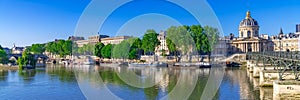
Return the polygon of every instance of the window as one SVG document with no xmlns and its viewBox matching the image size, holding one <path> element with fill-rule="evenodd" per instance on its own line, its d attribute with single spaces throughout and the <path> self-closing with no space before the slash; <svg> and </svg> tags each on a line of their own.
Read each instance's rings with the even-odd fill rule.
<svg viewBox="0 0 300 100">
<path fill-rule="evenodd" d="M 250 31 L 247 31 L 247 37 L 250 37 L 251 33 Z"/>
<path fill-rule="evenodd" d="M 241 36 L 242 38 L 244 33 L 242 32 L 241 32 Z"/>
</svg>

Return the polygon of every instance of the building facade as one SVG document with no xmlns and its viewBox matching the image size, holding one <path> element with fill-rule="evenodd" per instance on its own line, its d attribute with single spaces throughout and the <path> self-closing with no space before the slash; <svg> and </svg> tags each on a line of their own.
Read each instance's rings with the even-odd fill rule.
<svg viewBox="0 0 300 100">
<path fill-rule="evenodd" d="M 114 37 L 106 38 L 101 38 L 101 42 L 105 45 L 110 44 L 118 44 L 125 40 L 130 39 L 128 38 L 133 38 L 130 36 L 118 36 Z"/>
<path fill-rule="evenodd" d="M 23 47 L 16 47 L 14 43 L 13 49 L 12 47 L 11 52 L 11 54 L 22 54 L 23 52 L 24 50 L 25 52 L 25 48 Z"/>
<path fill-rule="evenodd" d="M 282 30 L 283 29 L 281 29 L 279 34 L 271 37 L 274 48 L 274 51 L 300 51 L 300 45 L 299 47 L 300 41 L 300 34 L 296 32 L 297 33 L 292 33 L 284 34 Z"/>
<path fill-rule="evenodd" d="M 95 36 L 91 36 L 87 38 L 89 39 L 85 40 L 83 37 L 79 37 L 73 36 L 69 37 L 69 41 L 70 40 L 74 41 L 77 45 L 78 47 L 82 47 L 87 44 L 91 44 L 94 45 L 102 41 L 101 40 L 101 39 L 110 37 L 106 35 L 97 35 Z"/>
<path fill-rule="evenodd" d="M 300 33 L 300 24 L 297 24 L 296 27 L 296 33 Z"/>
<path fill-rule="evenodd" d="M 69 40 L 74 41 L 84 40 L 84 37 L 71 36 L 67 39 Z"/>
<path fill-rule="evenodd" d="M 250 13 L 250 11 L 249 10 L 246 14 L 246 17 L 240 22 L 239 29 L 239 37 L 235 38 L 232 38 L 228 43 L 230 46 L 228 51 L 234 53 L 239 53 L 256 52 L 269 51 L 273 49 L 269 47 L 269 40 L 259 35 L 259 26 L 258 22 L 254 19 L 252 17 Z"/>
<path fill-rule="evenodd" d="M 155 48 L 155 54 L 158 55 L 168 55 L 169 53 L 169 52 L 166 41 L 167 32 L 165 31 L 163 31 L 159 33 L 157 37 L 160 42 L 160 45 Z"/>
</svg>

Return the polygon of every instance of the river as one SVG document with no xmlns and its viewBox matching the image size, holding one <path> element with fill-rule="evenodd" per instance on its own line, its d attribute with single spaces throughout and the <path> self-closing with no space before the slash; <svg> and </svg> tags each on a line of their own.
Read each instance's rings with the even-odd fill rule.
<svg viewBox="0 0 300 100">
<path fill-rule="evenodd" d="M 45 100 L 69 100 L 102 99 L 114 99 L 135 100 L 146 99 L 150 100 L 157 99 L 187 99 L 194 100 L 211 98 L 215 99 L 226 100 L 253 99 L 260 99 L 260 93 L 261 89 L 255 89 L 247 74 L 246 70 L 234 68 L 191 68 L 177 67 L 173 68 L 139 67 L 117 67 L 83 66 L 65 67 L 57 65 L 50 65 L 45 68 L 39 68 L 35 70 L 20 71 L 0 71 L 0 95 L 1 99 L 8 99 Z"/>
</svg>

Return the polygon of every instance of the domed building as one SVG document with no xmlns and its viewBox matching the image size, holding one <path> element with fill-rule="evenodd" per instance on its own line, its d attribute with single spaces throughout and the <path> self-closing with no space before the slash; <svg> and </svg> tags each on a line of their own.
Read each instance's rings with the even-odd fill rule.
<svg viewBox="0 0 300 100">
<path fill-rule="evenodd" d="M 239 26 L 239 37 L 243 38 L 252 37 L 258 37 L 259 35 L 259 26 L 257 21 L 251 17 L 249 10 L 246 15 L 246 18 L 243 20 L 241 22 Z"/>
<path fill-rule="evenodd" d="M 251 14 L 249 10 L 246 14 L 246 15 L 245 19 L 242 20 L 239 25 L 239 37 L 236 38 L 231 41 L 231 48 L 233 53 L 238 53 L 238 52 L 242 53 L 253 52 L 261 52 L 265 50 L 270 50 L 269 45 L 268 47 L 269 40 L 265 38 L 260 37 L 259 34 L 259 25 L 257 21 L 251 17 Z"/>
</svg>

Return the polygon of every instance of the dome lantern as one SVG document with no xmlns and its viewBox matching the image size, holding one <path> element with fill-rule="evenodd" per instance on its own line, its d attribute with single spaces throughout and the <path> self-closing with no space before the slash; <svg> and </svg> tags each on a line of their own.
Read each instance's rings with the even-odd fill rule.
<svg viewBox="0 0 300 100">
<path fill-rule="evenodd" d="M 251 18 L 251 14 L 250 11 L 247 11 L 246 15 L 246 19 L 247 19 Z"/>
</svg>

